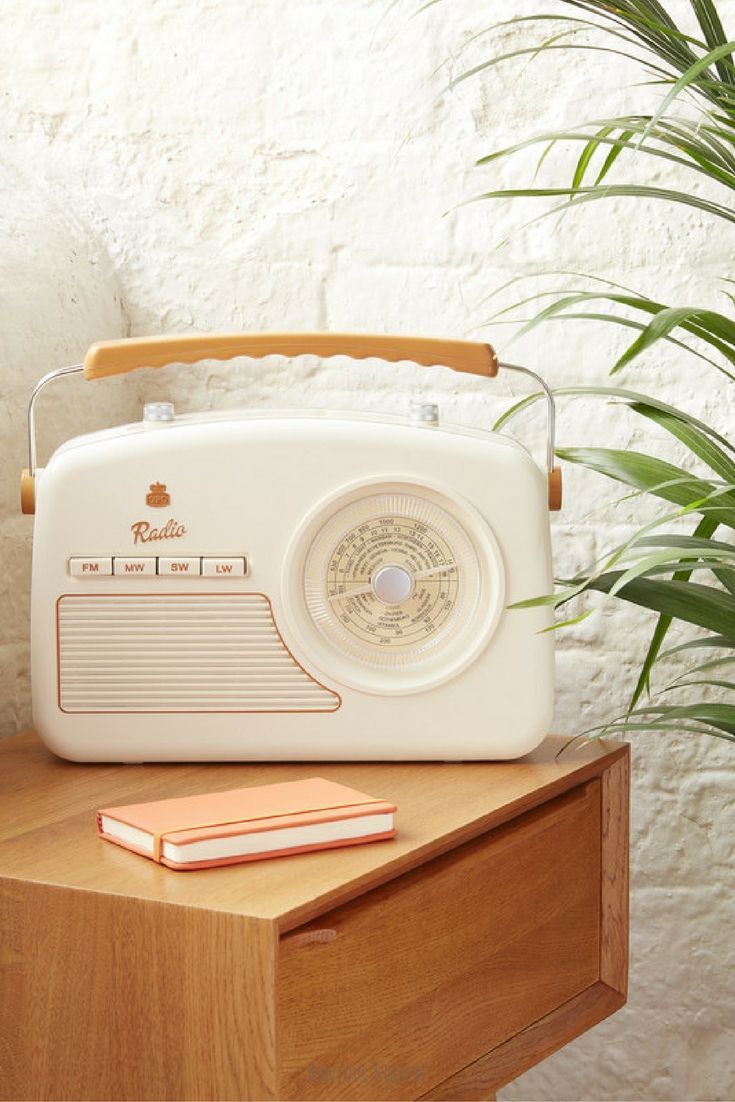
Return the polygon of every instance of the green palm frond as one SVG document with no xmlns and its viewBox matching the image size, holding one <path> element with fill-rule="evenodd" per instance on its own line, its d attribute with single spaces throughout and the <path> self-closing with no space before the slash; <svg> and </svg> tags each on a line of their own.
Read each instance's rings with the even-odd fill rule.
<svg viewBox="0 0 735 1102">
<path fill-rule="evenodd" d="M 586 733 L 601 736 L 618 733 L 683 731 L 688 733 L 709 735 L 735 742 L 735 704 L 715 704 L 702 701 L 684 706 L 670 706 L 662 705 L 639 708 Z"/>
<path fill-rule="evenodd" d="M 475 202 L 492 199 L 541 198 L 558 198 L 567 200 L 550 208 L 524 225 L 523 229 L 544 218 L 561 213 L 574 205 L 616 198 L 642 198 L 692 207 L 729 222 L 735 222 L 735 209 L 682 190 L 637 184 L 620 184 L 614 185 L 583 187 L 550 187 L 512 188 L 493 190 L 479 194 L 466 202 Z"/>
<path fill-rule="evenodd" d="M 673 332 L 679 329 L 700 341 L 728 363 L 735 366 L 735 322 L 725 315 L 705 308 L 687 307 L 672 307 L 642 295 L 612 290 L 566 290 L 538 292 L 516 302 L 493 315 L 487 323 L 496 323 L 501 317 L 544 297 L 553 297 L 554 301 L 540 309 L 517 329 L 516 338 L 523 336 L 545 322 L 564 319 L 571 309 L 593 303 L 608 302 L 651 318 L 634 342 L 623 352 L 611 369 L 614 374 L 628 364 L 640 353 L 651 348 L 659 340 L 669 338 Z M 735 374 L 716 359 L 705 357 L 695 349 L 691 349 L 692 353 L 704 358 L 731 381 L 735 382 Z M 571 315 L 576 319 L 585 316 L 575 312 Z M 615 315 L 608 314 L 609 320 L 614 320 Z"/>
<path fill-rule="evenodd" d="M 649 396 L 618 387 L 559 387 L 555 395 L 621 402 L 634 414 L 648 419 L 680 442 L 690 457 L 700 461 L 712 475 L 706 478 L 648 454 L 600 448 L 559 448 L 556 454 L 565 461 L 579 464 L 640 491 L 682 507 L 681 513 L 659 517 L 581 576 L 560 583 L 554 595 L 544 601 L 560 607 L 591 592 L 599 592 L 659 613 L 630 703 L 632 717 L 644 693 L 650 693 L 652 673 L 657 662 L 665 660 L 680 650 L 661 651 L 673 622 L 683 622 L 712 633 L 696 646 L 735 648 L 735 542 L 713 538 L 717 529 L 735 531 L 735 444 L 694 416 Z M 702 516 L 692 535 L 658 528 L 690 511 Z M 498 429 L 542 398 L 540 391 L 517 402 L 495 423 Z M 714 584 L 690 581 L 704 572 L 710 574 Z M 586 610 L 556 627 L 576 622 L 590 613 Z M 527 608 L 535 603 L 531 598 L 523 603 Z"/>
<path fill-rule="evenodd" d="M 593 446 L 559 447 L 556 454 L 565 462 L 580 465 L 629 489 L 624 501 L 643 495 L 660 503 L 653 519 L 574 578 L 560 579 L 554 593 L 525 599 L 517 607 L 546 604 L 569 612 L 552 630 L 583 621 L 600 600 L 626 601 L 655 613 L 655 624 L 627 711 L 591 734 L 682 731 L 735 740 L 735 443 L 703 419 L 634 389 L 586 384 L 556 389 L 555 396 L 620 405 L 677 444 L 681 464 L 645 452 Z M 529 223 L 605 199 L 651 200 L 663 208 L 685 205 L 729 225 L 735 220 L 735 42 L 727 35 L 714 0 L 688 0 L 697 26 L 685 30 L 662 0 L 556 0 L 555 9 L 503 20 L 478 32 L 466 45 L 488 50 L 486 56 L 459 70 L 450 85 L 455 88 L 520 58 L 593 56 L 622 56 L 640 67 L 644 82 L 662 89 L 658 106 L 651 111 L 589 118 L 571 126 L 522 137 L 512 145 L 487 152 L 476 161 L 479 171 L 492 171 L 498 163 L 535 147 L 540 151 L 532 184 L 510 188 L 489 187 L 467 202 L 534 199 L 542 206 Z M 609 371 L 629 371 L 641 355 L 652 356 L 662 344 L 717 371 L 724 386 L 735 382 L 735 316 L 710 307 L 668 303 L 591 275 L 585 285 L 540 290 L 497 308 L 487 324 L 514 324 L 517 339 L 548 323 L 615 324 L 631 338 Z M 534 394 L 515 402 L 495 423 L 500 431 L 542 397 Z M 501 45 L 510 28 L 536 38 L 508 50 Z M 691 636 L 664 649 L 673 625 L 687 626 Z M 654 682 L 657 670 L 670 671 L 674 673 L 657 693 Z M 557 173 L 560 157 L 568 164 L 568 174 L 559 182 Z M 518 276 L 489 296 L 508 295 Z M 670 174 L 662 184 L 650 173 L 663 168 Z M 723 290 L 729 308 L 735 307 L 735 293 Z M 576 273 L 550 273 L 576 279 Z"/>
<path fill-rule="evenodd" d="M 483 167 L 537 145 L 548 147 L 559 142 L 581 143 L 585 146 L 577 162 L 572 179 L 572 190 L 581 186 L 598 150 L 609 150 L 595 181 L 595 187 L 602 182 L 620 154 L 626 151 L 666 160 L 711 179 L 731 189 L 735 189 L 735 157 L 731 148 L 735 136 L 722 127 L 706 127 L 686 119 L 662 119 L 652 128 L 652 115 L 642 115 L 590 120 L 577 128 L 542 133 L 485 155 L 477 160 L 476 166 Z M 640 140 L 644 134 L 649 138 L 643 145 Z"/>
<path fill-rule="evenodd" d="M 540 134 L 509 147 L 486 154 L 478 163 L 485 166 L 535 144 L 545 144 L 547 151 L 559 143 L 582 143 L 582 150 L 575 163 L 569 187 L 537 187 L 486 190 L 476 199 L 563 198 L 567 201 L 551 208 L 546 214 L 559 213 L 574 204 L 615 197 L 645 198 L 695 207 L 728 222 L 735 219 L 731 195 L 735 189 L 735 84 L 734 41 L 728 40 L 715 6 L 708 0 L 691 0 L 703 36 L 699 38 L 684 32 L 662 5 L 645 2 L 609 4 L 603 0 L 561 0 L 562 4 L 585 14 L 577 19 L 550 12 L 522 18 L 524 23 L 545 25 L 556 17 L 562 29 L 534 44 L 509 51 L 495 53 L 458 74 L 451 83 L 452 88 L 506 62 L 551 51 L 592 51 L 620 55 L 641 65 L 649 76 L 668 89 L 654 113 L 590 120 L 576 127 Z M 641 155 L 677 165 L 707 179 L 725 192 L 722 200 L 704 198 L 689 190 L 663 188 L 635 181 L 604 185 L 614 165 L 642 163 Z M 584 186 L 599 153 L 604 154 L 591 186 Z M 581 32 L 594 40 L 576 41 Z M 514 22 L 509 19 L 495 29 Z"/>
</svg>

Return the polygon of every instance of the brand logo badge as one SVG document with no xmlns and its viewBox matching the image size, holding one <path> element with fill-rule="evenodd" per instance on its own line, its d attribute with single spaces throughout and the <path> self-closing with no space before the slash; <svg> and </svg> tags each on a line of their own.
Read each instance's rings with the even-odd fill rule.
<svg viewBox="0 0 735 1102">
<path fill-rule="evenodd" d="M 166 485 L 160 482 L 150 483 L 149 492 L 146 496 L 146 505 L 157 508 L 169 506 L 171 500 L 171 496 L 167 491 Z"/>
</svg>

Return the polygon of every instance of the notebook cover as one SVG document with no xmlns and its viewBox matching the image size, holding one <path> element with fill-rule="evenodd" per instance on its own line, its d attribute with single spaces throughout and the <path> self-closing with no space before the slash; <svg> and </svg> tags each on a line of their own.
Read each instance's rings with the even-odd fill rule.
<svg viewBox="0 0 735 1102">
<path fill-rule="evenodd" d="M 316 777 L 301 780 L 100 809 L 96 814 L 99 836 L 175 869 L 195 869 L 249 861 L 325 848 L 333 848 L 394 837 L 395 831 L 247 855 L 235 855 L 203 861 L 180 864 L 162 856 L 162 839 L 178 844 L 377 814 L 395 813 L 395 805 L 372 797 L 339 783 Z M 103 832 L 101 822 L 104 815 L 147 832 L 154 836 L 154 854 Z"/>
</svg>

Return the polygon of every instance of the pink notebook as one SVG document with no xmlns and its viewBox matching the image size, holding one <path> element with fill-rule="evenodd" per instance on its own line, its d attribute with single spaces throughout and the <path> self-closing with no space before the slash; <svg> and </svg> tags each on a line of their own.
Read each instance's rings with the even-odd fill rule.
<svg viewBox="0 0 735 1102">
<path fill-rule="evenodd" d="M 333 781 L 316 777 L 307 779 L 100 809 L 97 814 L 98 833 L 105 839 L 175 869 L 198 869 L 393 838 L 395 805 Z"/>
</svg>

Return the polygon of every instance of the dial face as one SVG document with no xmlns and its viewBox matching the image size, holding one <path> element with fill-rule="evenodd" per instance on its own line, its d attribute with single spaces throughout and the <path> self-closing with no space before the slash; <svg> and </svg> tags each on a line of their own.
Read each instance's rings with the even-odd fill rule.
<svg viewBox="0 0 735 1102">
<path fill-rule="evenodd" d="M 382 691 L 397 691 L 428 686 L 462 664 L 484 642 L 499 613 L 503 574 L 492 534 L 476 514 L 463 517 L 456 503 L 428 488 L 393 484 L 383 492 L 355 491 L 322 512 L 307 532 L 301 570 L 302 592 L 310 628 L 340 661 L 348 682 Z M 330 668 L 328 655 L 320 664 Z"/>
<path fill-rule="evenodd" d="M 413 515 L 392 514 L 371 516 L 347 529 L 334 548 L 327 563 L 327 598 L 340 625 L 358 640 L 372 647 L 406 650 L 422 644 L 432 635 L 441 631 L 455 610 L 459 596 L 458 566 L 445 536 Z"/>
</svg>

